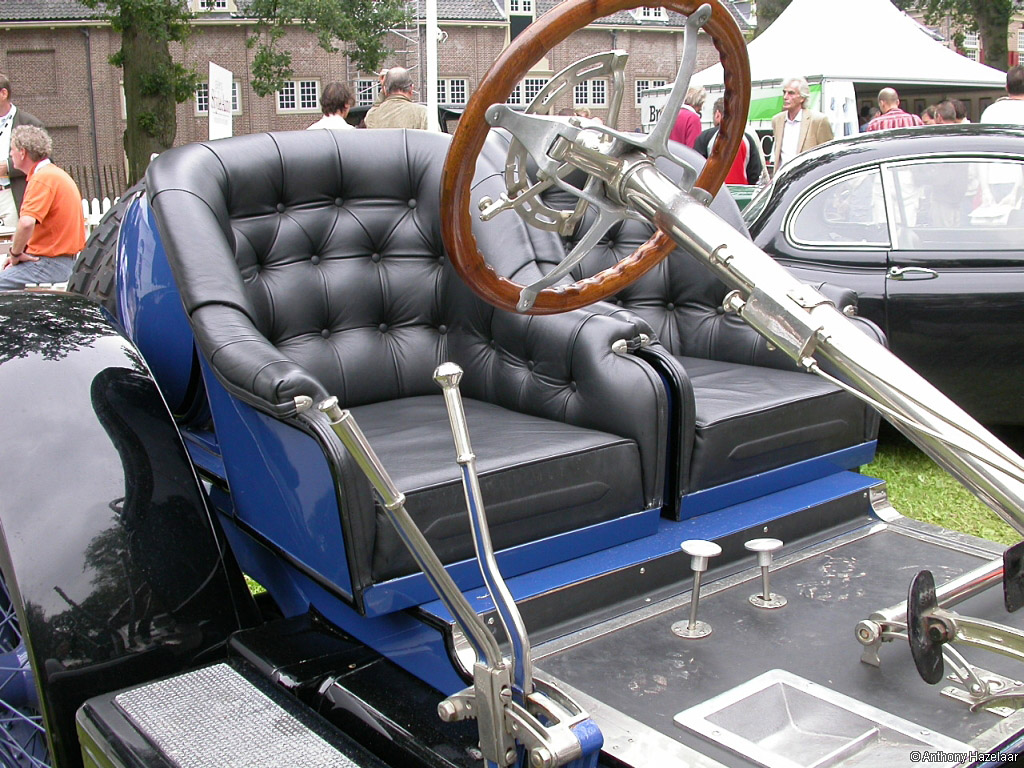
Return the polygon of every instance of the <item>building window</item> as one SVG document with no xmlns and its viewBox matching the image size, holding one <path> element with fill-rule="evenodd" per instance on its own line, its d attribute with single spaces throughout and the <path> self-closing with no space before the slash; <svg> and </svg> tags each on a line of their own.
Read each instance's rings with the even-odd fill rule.
<svg viewBox="0 0 1024 768">
<path fill-rule="evenodd" d="M 1017 46 L 1016 50 L 1020 53 L 1024 53 L 1024 29 L 1020 29 L 1022 30 L 1018 30 L 1017 37 Z"/>
<path fill-rule="evenodd" d="M 631 11 L 635 19 L 641 22 L 652 21 L 667 21 L 667 15 L 663 7 L 654 7 L 642 6 Z"/>
<path fill-rule="evenodd" d="M 965 56 L 974 61 L 979 61 L 980 37 L 979 32 L 966 32 L 964 35 L 963 47 Z"/>
<path fill-rule="evenodd" d="M 356 102 L 357 106 L 372 106 L 375 102 L 380 94 L 380 82 L 378 78 L 372 79 L 356 79 Z"/>
<path fill-rule="evenodd" d="M 589 106 L 602 107 L 607 106 L 607 82 L 602 79 L 592 79 L 578 83 L 574 89 L 574 105 L 581 106 Z"/>
<path fill-rule="evenodd" d="M 509 13 L 518 14 L 532 14 L 534 11 L 533 4 L 533 0 L 508 0 L 508 9 Z"/>
<path fill-rule="evenodd" d="M 514 87 L 506 103 L 515 106 L 528 106 L 533 100 L 548 83 L 550 78 L 527 78 Z"/>
<path fill-rule="evenodd" d="M 663 87 L 668 84 L 666 79 L 638 79 L 635 83 L 635 105 L 639 107 L 642 94 L 646 90 Z"/>
<path fill-rule="evenodd" d="M 232 0 L 193 0 L 192 5 L 194 11 L 199 12 L 233 12 L 237 11 L 236 3 Z"/>
<path fill-rule="evenodd" d="M 461 78 L 454 78 L 452 79 L 439 79 L 437 82 L 437 95 L 438 103 L 444 105 L 464 105 L 467 103 L 468 85 L 468 80 Z"/>
<path fill-rule="evenodd" d="M 209 113 L 209 82 L 200 82 L 195 92 L 195 115 L 205 115 Z M 240 114 L 241 112 L 238 81 L 232 81 L 231 102 L 231 109 L 233 114 Z"/>
<path fill-rule="evenodd" d="M 526 78 L 523 82 L 523 96 L 525 104 L 529 105 L 533 100 L 547 84 L 550 80 L 547 78 Z"/>
<path fill-rule="evenodd" d="M 318 80 L 287 81 L 277 93 L 277 111 L 281 113 L 292 113 L 315 112 L 320 111 L 319 102 L 319 96 L 320 84 Z"/>
</svg>

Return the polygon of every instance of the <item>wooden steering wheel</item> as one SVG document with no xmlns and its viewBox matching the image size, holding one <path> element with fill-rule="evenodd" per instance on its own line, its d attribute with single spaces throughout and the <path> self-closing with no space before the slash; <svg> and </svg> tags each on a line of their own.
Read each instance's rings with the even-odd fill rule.
<svg viewBox="0 0 1024 768">
<path fill-rule="evenodd" d="M 528 27 L 495 61 L 467 105 L 453 139 L 443 170 L 441 209 L 451 214 L 442 218 L 442 235 L 456 271 L 475 293 L 493 305 L 514 312 L 524 287 L 495 273 L 480 252 L 471 229 L 470 196 L 476 161 L 490 129 L 484 114 L 492 104 L 504 104 L 512 90 L 544 54 L 575 31 L 606 15 L 643 6 L 642 0 L 565 0 Z M 694 184 L 714 196 L 724 182 L 744 134 L 750 95 L 750 75 L 745 41 L 730 12 L 717 0 L 668 0 L 662 7 L 689 16 L 706 4 L 711 7 L 711 16 L 704 26 L 719 53 L 724 70 L 725 106 L 720 131 L 709 159 Z M 530 314 L 551 314 L 579 308 L 613 295 L 651 269 L 674 249 L 675 244 L 660 230 L 632 254 L 600 273 L 570 284 L 550 286 L 539 291 L 532 306 L 524 311 Z"/>
</svg>

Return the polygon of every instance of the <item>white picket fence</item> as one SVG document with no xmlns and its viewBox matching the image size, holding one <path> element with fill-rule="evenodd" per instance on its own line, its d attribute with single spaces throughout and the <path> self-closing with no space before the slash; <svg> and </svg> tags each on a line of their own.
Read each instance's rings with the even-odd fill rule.
<svg viewBox="0 0 1024 768">
<path fill-rule="evenodd" d="M 83 215 L 85 219 L 87 236 L 91 233 L 92 229 L 97 225 L 104 214 L 117 202 L 119 198 L 110 199 L 106 197 L 101 201 L 96 198 L 89 200 L 83 199 L 82 202 Z"/>
</svg>

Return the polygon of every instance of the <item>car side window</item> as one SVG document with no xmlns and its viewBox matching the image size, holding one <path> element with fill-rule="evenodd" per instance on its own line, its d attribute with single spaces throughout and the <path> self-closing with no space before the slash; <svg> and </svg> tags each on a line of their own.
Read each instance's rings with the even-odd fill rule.
<svg viewBox="0 0 1024 768">
<path fill-rule="evenodd" d="M 995 158 L 968 159 L 942 158 L 886 166 L 886 183 L 890 189 L 891 212 L 897 250 L 957 251 L 1018 249 L 1024 237 L 1024 162 Z"/>
<path fill-rule="evenodd" d="M 795 242 L 808 245 L 856 245 L 889 246 L 889 235 L 881 175 L 878 168 L 869 168 L 841 177 L 816 190 L 797 207 L 789 226 L 789 238 Z"/>
</svg>

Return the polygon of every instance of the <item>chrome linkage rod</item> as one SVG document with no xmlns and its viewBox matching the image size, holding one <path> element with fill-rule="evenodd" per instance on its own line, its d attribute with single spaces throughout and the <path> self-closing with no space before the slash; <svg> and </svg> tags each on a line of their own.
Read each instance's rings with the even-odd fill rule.
<svg viewBox="0 0 1024 768">
<path fill-rule="evenodd" d="M 520 613 L 497 565 L 491 540 L 476 468 L 476 459 L 472 448 L 459 386 L 463 373 L 462 367 L 448 361 L 437 367 L 433 378 L 442 389 L 455 445 L 456 461 L 461 467 L 463 485 L 477 559 L 486 587 L 511 646 L 513 681 L 521 696 L 528 696 L 533 691 L 533 665 L 529 639 Z"/>
<path fill-rule="evenodd" d="M 503 658 L 497 641 L 455 583 L 405 508 L 405 496 L 400 492 L 350 412 L 339 407 L 337 398 L 332 396 L 320 403 L 317 408 L 326 415 L 330 426 L 352 456 L 379 496 L 385 511 L 409 551 L 439 597 L 462 629 L 477 655 L 478 660 L 489 666 L 499 665 Z"/>
</svg>

